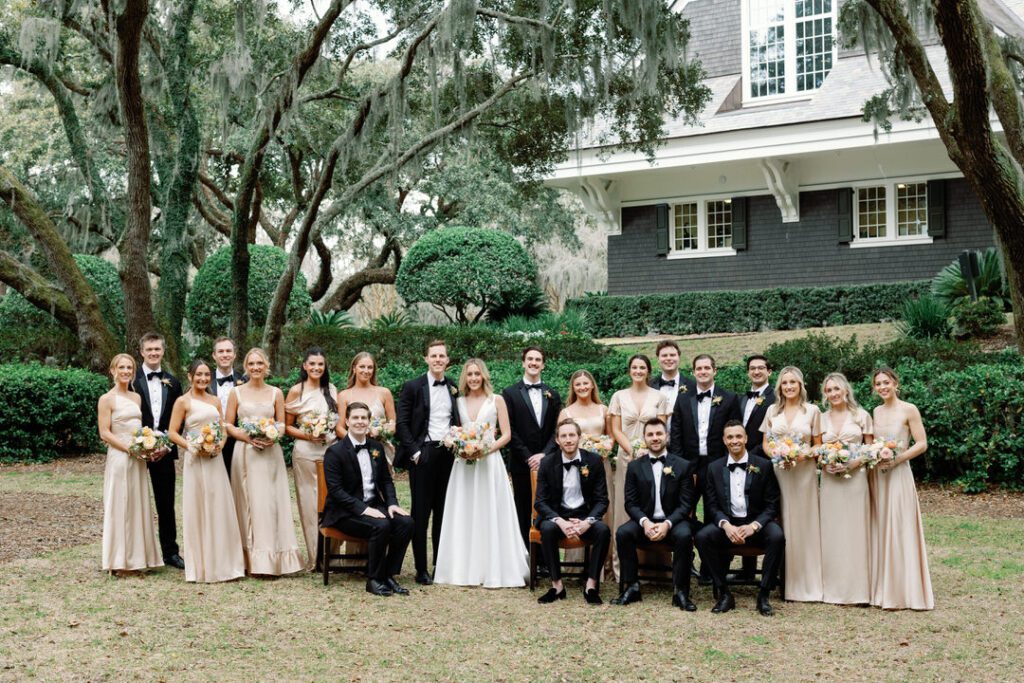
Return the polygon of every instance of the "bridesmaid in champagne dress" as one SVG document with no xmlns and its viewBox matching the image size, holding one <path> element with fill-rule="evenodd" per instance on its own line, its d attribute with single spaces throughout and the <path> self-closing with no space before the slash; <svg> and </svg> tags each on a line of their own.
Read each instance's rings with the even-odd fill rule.
<svg viewBox="0 0 1024 683">
<path fill-rule="evenodd" d="M 608 411 L 606 406 L 602 403 L 595 379 L 590 372 L 581 369 L 573 373 L 569 379 L 569 395 L 566 406 L 559 414 L 556 424 L 566 419 L 572 419 L 579 425 L 583 436 L 610 435 L 608 424 Z M 565 550 L 565 562 L 582 562 L 584 553 L 582 549 Z M 612 482 L 614 474 L 609 459 L 604 458 L 604 466 L 607 482 Z M 611 507 L 604 517 L 605 523 L 611 527 Z M 609 553 L 608 568 L 611 568 L 612 555 Z"/>
<path fill-rule="evenodd" d="M 248 575 L 277 576 L 302 571 L 305 565 L 296 540 L 286 468 L 280 444 L 254 438 L 236 425 L 239 420 L 267 418 L 283 423 L 285 417 L 284 398 L 280 390 L 265 383 L 270 361 L 262 349 L 254 348 L 245 355 L 244 366 L 250 379 L 246 384 L 234 388 L 228 402 L 227 427 L 229 433 L 236 441 L 232 462 L 231 482 Z"/>
<path fill-rule="evenodd" d="M 775 468 L 781 494 L 781 520 L 786 539 L 785 562 L 785 599 L 792 601 L 812 601 L 819 602 L 823 599 L 821 539 L 820 534 L 818 476 L 815 461 L 810 457 L 788 466 Z M 776 382 L 775 391 L 778 400 L 769 410 L 761 427 L 764 437 L 763 447 L 766 454 L 770 454 L 769 440 L 771 436 L 787 436 L 812 446 L 820 445 L 820 409 L 808 401 L 803 374 L 797 367 L 787 366 L 781 370 Z"/>
<path fill-rule="evenodd" d="M 867 471 L 862 457 L 853 457 L 847 464 L 826 465 L 821 474 L 820 485 L 820 516 L 824 602 L 836 604 L 869 604 L 871 592 L 870 561 L 870 500 Z M 840 373 L 831 373 L 825 379 L 821 389 L 830 407 L 821 417 L 822 442 L 826 444 L 837 442 L 849 445 L 871 443 L 874 429 L 871 416 L 856 401 L 853 390 L 845 376 Z"/>
<path fill-rule="evenodd" d="M 369 406 L 371 413 L 371 420 L 380 420 L 388 432 L 394 435 L 396 416 L 395 404 L 392 393 L 388 388 L 377 385 L 376 364 L 374 357 L 369 352 L 360 352 L 352 359 L 346 389 L 339 394 L 339 413 L 343 415 L 348 403 L 361 402 Z M 386 456 L 390 465 L 393 461 L 395 450 L 391 441 L 381 439 L 380 433 L 371 428 L 370 437 L 384 442 Z M 343 423 L 339 428 L 339 437 L 344 437 L 346 432 Z"/>
<path fill-rule="evenodd" d="M 98 404 L 98 427 L 100 437 L 108 446 L 104 476 L 103 501 L 104 507 L 101 568 L 117 576 L 163 566 L 162 555 L 155 535 L 150 498 L 149 476 L 145 462 L 129 455 L 130 441 L 134 430 L 141 428 L 141 398 L 129 389 L 135 375 L 135 361 L 129 354 L 118 354 L 111 361 L 109 368 L 115 386 L 100 398 Z"/>
<path fill-rule="evenodd" d="M 222 459 L 223 439 L 212 453 L 199 452 L 191 447 L 187 437 L 207 425 L 223 424 L 220 401 L 216 396 L 206 393 L 213 376 L 212 365 L 203 359 L 195 359 L 187 371 L 190 384 L 189 392 L 176 400 L 170 421 L 169 438 L 180 447 L 184 462 L 182 514 L 184 531 L 185 581 L 209 583 L 233 580 L 245 576 L 245 564 L 231 487 Z"/>
<path fill-rule="evenodd" d="M 872 587 L 871 604 L 886 609 L 932 610 L 934 603 L 924 533 L 913 475 L 909 461 L 927 451 L 927 438 L 918 407 L 898 399 L 899 381 L 892 369 L 882 368 L 873 375 L 873 387 L 884 403 L 873 410 L 875 430 L 877 439 L 901 441 L 904 448 L 893 460 L 880 462 L 872 473 L 874 486 L 871 511 L 872 547 Z"/>
<path fill-rule="evenodd" d="M 651 369 L 651 363 L 648 357 L 642 354 L 636 354 L 629 359 L 628 367 L 631 384 L 629 388 L 613 393 L 608 409 L 611 434 L 619 447 L 616 462 L 614 479 L 608 482 L 609 504 L 613 524 L 609 525 L 613 531 L 630 519 L 625 510 L 623 497 L 627 465 L 634 459 L 632 442 L 642 438 L 644 424 L 656 416 L 666 422 L 672 411 L 664 394 L 648 385 Z M 616 548 L 612 543 L 613 568 L 616 580 L 619 581 L 619 562 Z"/>
<path fill-rule="evenodd" d="M 307 352 L 299 373 L 299 382 L 290 389 L 286 398 L 286 433 L 293 438 L 292 467 L 295 484 L 297 505 L 307 554 L 306 569 L 312 569 L 316 562 L 316 551 L 318 534 L 318 494 L 317 463 L 322 462 L 327 448 L 335 441 L 338 422 L 337 390 L 331 383 L 325 355 L 320 347 L 312 347 Z M 314 435 L 299 427 L 303 416 L 323 416 L 328 419 L 323 433 Z"/>
</svg>

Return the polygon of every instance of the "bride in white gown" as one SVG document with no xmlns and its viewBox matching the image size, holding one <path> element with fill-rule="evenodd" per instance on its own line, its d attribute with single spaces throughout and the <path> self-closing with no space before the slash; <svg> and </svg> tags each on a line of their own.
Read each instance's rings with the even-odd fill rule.
<svg viewBox="0 0 1024 683">
<path fill-rule="evenodd" d="M 473 463 L 456 458 L 450 477 L 445 506 L 434 579 L 434 583 L 495 588 L 524 586 L 528 575 L 527 553 L 519 530 L 512 491 L 500 450 L 511 438 L 507 409 L 502 398 L 494 394 L 486 364 L 480 359 L 470 359 L 464 364 L 459 382 L 460 396 L 457 401 L 462 425 L 487 423 L 492 431 L 497 424 L 499 437 L 495 439 L 490 453 Z"/>
</svg>

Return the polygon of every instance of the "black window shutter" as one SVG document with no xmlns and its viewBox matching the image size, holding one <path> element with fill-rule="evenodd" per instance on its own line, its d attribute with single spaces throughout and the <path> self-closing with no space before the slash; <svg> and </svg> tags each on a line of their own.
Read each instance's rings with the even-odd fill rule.
<svg viewBox="0 0 1024 683">
<path fill-rule="evenodd" d="M 747 197 L 734 197 L 731 201 L 732 231 L 732 247 L 737 250 L 745 250 L 747 247 L 747 231 L 748 227 L 747 206 Z"/>
<path fill-rule="evenodd" d="M 945 188 L 947 182 L 943 179 L 927 181 L 927 211 L 928 235 L 932 237 L 946 237 Z"/>
<path fill-rule="evenodd" d="M 657 252 L 659 256 L 664 256 L 668 254 L 669 248 L 669 204 L 658 204 L 656 207 Z"/>
<path fill-rule="evenodd" d="M 839 243 L 850 243 L 853 239 L 853 190 L 850 188 L 841 188 L 837 190 L 837 209 L 838 231 L 838 239 Z"/>
</svg>

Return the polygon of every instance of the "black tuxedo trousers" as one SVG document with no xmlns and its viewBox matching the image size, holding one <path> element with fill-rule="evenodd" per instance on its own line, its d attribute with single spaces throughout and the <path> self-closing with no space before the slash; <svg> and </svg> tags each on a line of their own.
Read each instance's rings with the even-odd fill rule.
<svg viewBox="0 0 1024 683">
<path fill-rule="evenodd" d="M 427 531 L 430 526 L 433 551 L 433 564 L 436 564 L 439 543 L 448 484 L 454 463 L 454 456 L 451 451 L 436 442 L 424 442 L 418 465 L 410 462 L 409 472 L 412 497 L 412 516 L 415 522 L 412 541 L 415 566 L 417 572 L 427 572 Z M 429 519 L 433 516 L 432 525 Z"/>
</svg>

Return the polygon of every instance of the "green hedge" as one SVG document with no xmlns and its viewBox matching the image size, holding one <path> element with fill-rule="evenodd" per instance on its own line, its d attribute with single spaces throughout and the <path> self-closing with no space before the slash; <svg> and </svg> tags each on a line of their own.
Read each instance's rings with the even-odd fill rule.
<svg viewBox="0 0 1024 683">
<path fill-rule="evenodd" d="M 645 335 L 654 331 L 666 334 L 693 334 L 793 329 L 884 321 L 899 319 L 904 300 L 929 292 L 930 281 L 810 288 L 785 288 L 737 291 L 697 292 L 627 296 L 588 296 L 568 301 L 568 307 L 586 312 L 589 333 L 596 337 L 616 337 Z"/>
</svg>

